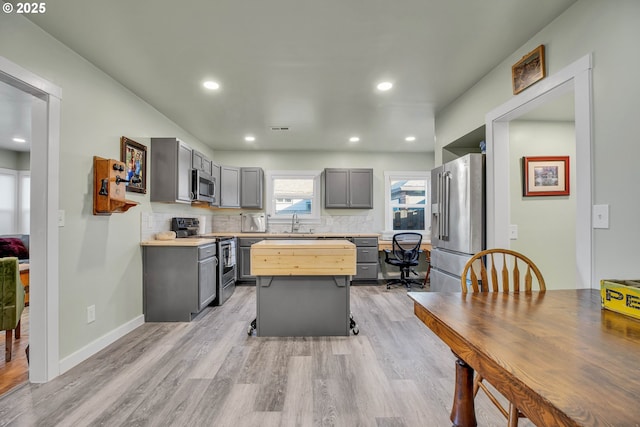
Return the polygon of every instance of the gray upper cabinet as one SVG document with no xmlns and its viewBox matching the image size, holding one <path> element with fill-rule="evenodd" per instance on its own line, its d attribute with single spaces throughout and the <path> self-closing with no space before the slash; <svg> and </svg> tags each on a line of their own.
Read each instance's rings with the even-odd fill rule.
<svg viewBox="0 0 640 427">
<path fill-rule="evenodd" d="M 209 159 L 202 153 L 196 150 L 193 150 L 192 155 L 192 167 L 203 172 L 207 174 L 212 175 L 212 161 Z"/>
<path fill-rule="evenodd" d="M 225 166 L 220 166 L 220 171 L 221 175 L 220 182 L 220 207 L 240 208 L 240 168 Z"/>
<path fill-rule="evenodd" d="M 220 207 L 220 199 L 221 177 L 221 169 L 220 165 L 212 162 L 211 165 L 211 174 L 214 179 L 215 185 L 215 202 L 211 203 L 211 206 Z"/>
<path fill-rule="evenodd" d="M 192 150 L 189 146 L 176 138 L 151 138 L 150 173 L 150 202 L 172 202 L 191 203 L 191 184 Z"/>
<path fill-rule="evenodd" d="M 325 208 L 350 208 L 373 209 L 373 169 L 344 169 L 328 168 L 324 170 L 325 192 Z"/>
<path fill-rule="evenodd" d="M 241 208 L 253 208 L 262 209 L 263 205 L 263 189 L 264 173 L 261 168 L 252 167 L 250 168 L 241 168 L 241 183 L 240 187 L 241 201 Z"/>
</svg>

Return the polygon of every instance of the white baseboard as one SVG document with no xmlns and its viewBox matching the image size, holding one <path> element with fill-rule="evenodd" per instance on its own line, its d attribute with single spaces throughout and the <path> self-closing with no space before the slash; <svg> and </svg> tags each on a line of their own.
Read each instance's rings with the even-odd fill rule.
<svg viewBox="0 0 640 427">
<path fill-rule="evenodd" d="M 144 315 L 140 315 L 99 338 L 79 350 L 60 360 L 59 365 L 59 373 L 62 374 L 100 351 L 138 327 L 144 324 Z"/>
</svg>

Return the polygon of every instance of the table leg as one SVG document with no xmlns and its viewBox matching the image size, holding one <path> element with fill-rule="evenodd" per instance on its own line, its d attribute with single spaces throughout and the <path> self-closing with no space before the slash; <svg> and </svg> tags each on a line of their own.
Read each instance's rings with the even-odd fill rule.
<svg viewBox="0 0 640 427">
<path fill-rule="evenodd" d="M 458 357 L 456 361 L 456 378 L 454 398 L 450 419 L 453 423 L 453 427 L 476 427 L 477 423 L 475 415 L 473 388 L 473 382 L 474 370 L 461 359 Z"/>
</svg>

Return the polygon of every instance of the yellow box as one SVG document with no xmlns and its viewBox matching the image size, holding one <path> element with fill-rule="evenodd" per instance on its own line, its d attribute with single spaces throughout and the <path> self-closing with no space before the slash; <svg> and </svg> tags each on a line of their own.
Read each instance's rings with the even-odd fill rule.
<svg viewBox="0 0 640 427">
<path fill-rule="evenodd" d="M 606 309 L 624 314 L 635 318 L 640 319 L 640 280 L 601 280 L 601 299 L 602 307 Z"/>
</svg>

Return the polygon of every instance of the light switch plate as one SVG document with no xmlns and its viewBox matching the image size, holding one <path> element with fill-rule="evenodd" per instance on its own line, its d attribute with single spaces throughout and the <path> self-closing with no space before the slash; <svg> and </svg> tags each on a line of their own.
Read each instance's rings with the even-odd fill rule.
<svg viewBox="0 0 640 427">
<path fill-rule="evenodd" d="M 593 205 L 593 229 L 609 229 L 609 205 L 604 204 L 602 205 Z"/>
<path fill-rule="evenodd" d="M 518 225 L 516 224 L 513 224 L 509 225 L 509 234 L 510 240 L 517 240 L 518 238 Z"/>
<path fill-rule="evenodd" d="M 65 211 L 63 210 L 58 210 L 58 226 L 60 227 L 64 227 L 65 225 Z"/>
</svg>

